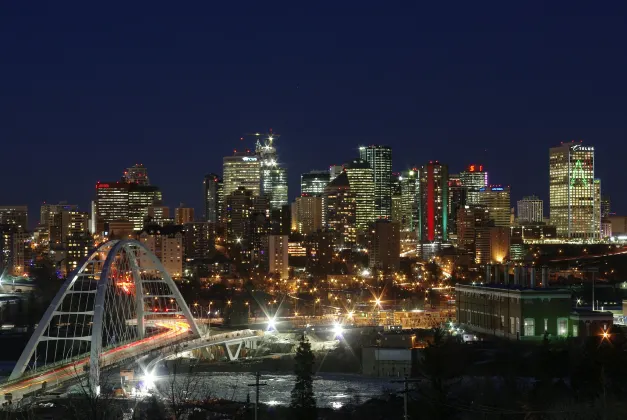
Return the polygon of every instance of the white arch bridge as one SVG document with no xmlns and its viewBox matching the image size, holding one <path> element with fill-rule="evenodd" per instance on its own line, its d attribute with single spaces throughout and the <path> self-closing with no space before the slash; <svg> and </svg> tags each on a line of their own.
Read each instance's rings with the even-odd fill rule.
<svg viewBox="0 0 627 420">
<path fill-rule="evenodd" d="M 214 345 L 225 345 L 230 360 L 236 359 L 242 346 L 255 347 L 259 332 L 248 330 L 208 337 L 203 335 L 174 282 L 155 255 L 139 242 L 134 240 L 113 240 L 99 246 L 64 283 L 36 328 L 8 380 L 0 385 L 0 394 L 9 395 L 15 400 L 34 392 L 78 378 L 86 380 L 92 392 L 99 393 L 101 370 L 126 362 L 155 351 L 163 358 L 182 343 L 195 348 Z M 235 354 L 230 350 L 234 344 L 239 347 Z"/>
</svg>

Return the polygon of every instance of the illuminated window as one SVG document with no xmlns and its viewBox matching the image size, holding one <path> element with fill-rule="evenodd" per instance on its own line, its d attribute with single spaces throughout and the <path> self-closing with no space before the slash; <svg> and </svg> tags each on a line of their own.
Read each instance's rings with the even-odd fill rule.
<svg viewBox="0 0 627 420">
<path fill-rule="evenodd" d="M 535 334 L 535 319 L 533 318 L 526 318 L 524 321 L 524 336 L 534 336 Z"/>
<path fill-rule="evenodd" d="M 568 319 L 566 318 L 558 318 L 557 322 L 558 328 L 558 335 L 561 336 L 566 336 L 568 331 Z"/>
</svg>

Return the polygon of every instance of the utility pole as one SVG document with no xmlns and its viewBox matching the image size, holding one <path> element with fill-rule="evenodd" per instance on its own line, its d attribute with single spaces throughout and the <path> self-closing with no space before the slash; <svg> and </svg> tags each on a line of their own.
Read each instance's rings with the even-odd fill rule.
<svg viewBox="0 0 627 420">
<path fill-rule="evenodd" d="M 410 382 L 413 383 L 418 382 L 421 380 L 413 379 L 409 379 L 406 375 L 403 380 L 400 380 L 392 381 L 392 383 L 403 383 L 404 385 L 404 390 L 402 391 L 403 395 L 404 407 L 404 414 L 403 419 L 405 420 L 409 420 L 408 409 L 408 398 L 409 388 L 408 386 Z"/>
<path fill-rule="evenodd" d="M 257 372 L 256 371 L 255 376 L 256 379 L 254 384 L 248 384 L 248 386 L 250 386 L 255 387 L 255 391 L 256 393 L 255 397 L 254 418 L 256 420 L 258 419 L 258 415 L 259 395 L 259 389 L 261 386 L 265 386 L 268 384 L 266 383 L 260 383 L 260 379 L 261 373 Z"/>
</svg>

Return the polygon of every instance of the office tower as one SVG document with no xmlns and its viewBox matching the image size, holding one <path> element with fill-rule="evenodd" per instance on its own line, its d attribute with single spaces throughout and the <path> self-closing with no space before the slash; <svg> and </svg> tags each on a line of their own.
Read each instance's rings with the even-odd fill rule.
<svg viewBox="0 0 627 420">
<path fill-rule="evenodd" d="M 195 218 L 194 217 L 194 209 L 189 207 L 185 207 L 183 202 L 179 207 L 175 208 L 175 224 L 180 225 L 185 225 L 183 224 L 194 222 Z"/>
<path fill-rule="evenodd" d="M 510 189 L 511 188 L 498 185 L 491 185 L 480 190 L 479 199 L 479 204 L 488 210 L 489 218 L 494 221 L 494 226 L 501 227 L 509 227 L 511 224 L 511 212 Z"/>
<path fill-rule="evenodd" d="M 41 205 L 40 210 L 40 226 L 48 227 L 49 221 L 52 216 L 59 213 L 63 211 L 75 210 L 79 209 L 77 205 L 69 205 L 66 201 L 62 201 L 57 204 L 51 204 L 45 203 Z"/>
<path fill-rule="evenodd" d="M 183 233 L 183 227 L 178 225 L 164 226 L 153 226 L 146 226 L 141 232 L 137 232 L 137 239 L 145 245 L 160 261 L 169 275 L 174 279 L 180 279 L 183 275 L 184 236 Z M 147 257 L 142 255 L 140 258 L 140 268 L 150 264 L 146 261 L 142 260 Z"/>
<path fill-rule="evenodd" d="M 433 257 L 441 248 L 443 243 L 448 242 L 448 166 L 435 161 L 432 161 L 427 164 L 419 168 L 419 184 L 420 202 L 418 234 L 419 246 L 420 253 L 423 259 L 428 259 Z"/>
<path fill-rule="evenodd" d="M 204 217 L 206 222 L 217 223 L 221 220 L 223 200 L 221 198 L 221 194 L 223 186 L 222 179 L 216 174 L 212 173 L 205 176 L 203 183 L 204 191 Z"/>
<path fill-rule="evenodd" d="M 274 210 L 279 209 L 288 204 L 288 193 L 287 172 L 286 168 L 280 167 L 273 167 L 269 168 L 267 167 L 262 170 L 262 182 L 261 191 L 268 199 L 270 204 L 270 208 Z"/>
<path fill-rule="evenodd" d="M 467 188 L 467 193 L 466 204 L 470 206 L 475 206 L 480 205 L 479 193 L 481 189 L 488 186 L 488 174 L 483 165 L 472 164 L 467 167 L 467 169 L 459 174 L 459 178 L 463 187 Z"/>
<path fill-rule="evenodd" d="M 372 223 L 371 230 L 371 237 L 368 251 L 369 259 L 369 267 L 388 272 L 397 272 L 400 268 L 400 224 L 389 220 L 379 219 Z"/>
<path fill-rule="evenodd" d="M 10 206 L 0 206 L 0 225 L 11 225 L 23 230 L 28 230 L 28 213 L 27 206 Z"/>
<path fill-rule="evenodd" d="M 157 186 L 145 185 L 131 183 L 133 184 L 129 184 L 128 193 L 128 220 L 133 226 L 133 230 L 140 231 L 144 228 L 144 222 L 148 215 L 148 208 L 162 201 L 162 194 Z"/>
<path fill-rule="evenodd" d="M 481 207 L 474 207 L 466 206 L 458 210 L 457 219 L 457 244 L 458 248 L 466 250 L 470 253 L 474 253 L 476 234 L 476 230 L 478 227 L 488 225 L 490 220 L 488 210 Z"/>
<path fill-rule="evenodd" d="M 312 171 L 305 173 L 301 174 L 301 196 L 322 196 L 325 187 L 330 181 L 330 173 L 326 171 Z"/>
<path fill-rule="evenodd" d="M 366 232 L 371 222 L 375 220 L 374 207 L 374 184 L 373 171 L 368 162 L 362 159 L 356 158 L 344 165 L 345 170 L 350 187 L 350 190 L 353 195 L 355 201 L 356 215 L 356 228 L 358 232 Z"/>
<path fill-rule="evenodd" d="M 149 180 L 147 173 L 147 169 L 141 164 L 138 164 L 126 169 L 122 178 L 124 182 L 131 184 L 136 184 L 142 186 L 146 186 L 150 185 Z"/>
<path fill-rule="evenodd" d="M 261 174 L 260 175 L 260 192 L 268 198 L 271 209 L 279 209 L 288 203 L 288 195 L 287 172 L 286 168 L 282 167 L 279 162 L 275 146 L 275 140 L 280 136 L 271 132 L 262 138 L 258 138 L 256 144 L 256 154 L 259 158 Z"/>
<path fill-rule="evenodd" d="M 286 280 L 289 276 L 288 249 L 288 235 L 268 235 L 269 273 L 277 274 L 281 280 Z"/>
<path fill-rule="evenodd" d="M 373 171 L 374 187 L 374 214 L 375 218 L 385 218 L 389 219 L 391 217 L 392 183 L 392 150 L 389 146 L 374 145 L 364 147 L 359 147 L 360 158 L 368 162 Z"/>
<path fill-rule="evenodd" d="M 295 202 L 297 222 L 295 226 L 297 231 L 302 234 L 310 234 L 319 230 L 322 229 L 323 197 L 317 196 L 302 196 L 296 198 Z"/>
<path fill-rule="evenodd" d="M 192 222 L 184 224 L 185 240 L 185 253 L 184 255 L 186 260 L 196 260 L 209 258 L 215 247 L 215 224 L 210 222 Z"/>
<path fill-rule="evenodd" d="M 467 201 L 467 188 L 463 186 L 459 175 L 455 174 L 456 175 L 449 175 L 449 199 L 447 204 L 448 206 L 449 230 L 449 236 L 453 234 L 456 238 L 458 233 L 457 220 L 458 210 L 465 208 Z"/>
<path fill-rule="evenodd" d="M 324 191 L 325 221 L 326 228 L 335 236 L 339 247 L 350 247 L 355 244 L 356 238 L 356 202 L 353 191 L 350 186 L 347 173 L 343 172 L 328 184 Z"/>
<path fill-rule="evenodd" d="M 419 177 L 418 170 L 415 168 L 413 169 L 402 172 L 399 178 L 400 179 L 402 200 L 402 208 L 401 231 L 410 232 L 414 232 L 418 229 L 419 213 Z"/>
<path fill-rule="evenodd" d="M 131 184 L 124 182 L 98 182 L 96 185 L 96 228 L 97 232 L 103 232 L 108 223 L 122 221 L 129 222 L 129 188 Z"/>
<path fill-rule="evenodd" d="M 242 186 L 254 196 L 259 196 L 260 192 L 260 164 L 259 157 L 249 150 L 239 152 L 235 151 L 233 156 L 228 156 L 223 158 L 223 195 L 224 199 Z"/>
<path fill-rule="evenodd" d="M 225 197 L 226 201 L 225 203 L 227 235 L 227 243 L 231 244 L 242 243 L 245 235 L 248 230 L 248 226 L 253 210 L 253 192 L 243 187 L 240 187 Z"/>
<path fill-rule="evenodd" d="M 594 179 L 593 185 L 594 185 L 593 222 L 593 229 L 599 233 L 599 237 L 601 237 L 602 210 L 601 179 Z"/>
<path fill-rule="evenodd" d="M 390 220 L 394 221 L 399 223 L 399 227 L 402 224 L 403 216 L 402 185 L 402 175 L 399 173 L 392 173 L 392 187 L 391 216 Z"/>
<path fill-rule="evenodd" d="M 519 223 L 543 223 L 544 218 L 543 213 L 543 201 L 536 196 L 527 196 L 517 202 L 517 214 Z"/>
<path fill-rule="evenodd" d="M 601 217 L 604 218 L 608 218 L 611 214 L 611 199 L 609 195 L 602 195 L 601 198 Z"/>
<path fill-rule="evenodd" d="M 559 238 L 596 239 L 600 236 L 600 227 L 595 214 L 595 173 L 594 146 L 585 146 L 579 143 L 569 142 L 550 149 L 549 154 L 549 204 L 551 224 L 556 226 Z"/>
</svg>

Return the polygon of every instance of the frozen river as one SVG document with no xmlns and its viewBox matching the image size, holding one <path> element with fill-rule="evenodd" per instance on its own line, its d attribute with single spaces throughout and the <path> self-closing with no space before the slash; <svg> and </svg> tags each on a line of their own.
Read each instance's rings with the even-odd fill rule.
<svg viewBox="0 0 627 420">
<path fill-rule="evenodd" d="M 388 379 L 373 378 L 346 374 L 330 374 L 324 373 L 315 376 L 314 383 L 314 391 L 318 407 L 326 407 L 339 408 L 351 402 L 362 402 L 390 391 L 399 391 L 403 384 L 393 383 Z M 180 375 L 175 379 L 181 384 L 193 382 L 193 388 L 199 397 L 207 396 L 237 401 L 246 401 L 249 395 L 251 401 L 255 400 L 254 388 L 247 385 L 255 382 L 255 376 L 250 373 L 214 373 L 206 373 L 194 374 L 192 381 L 186 381 L 185 375 Z M 288 405 L 290 400 L 290 394 L 294 384 L 295 377 L 291 375 L 262 374 L 260 382 L 268 384 L 260 388 L 260 402 L 273 405 Z M 169 378 L 162 375 L 156 382 L 158 387 L 168 386 Z"/>
</svg>

